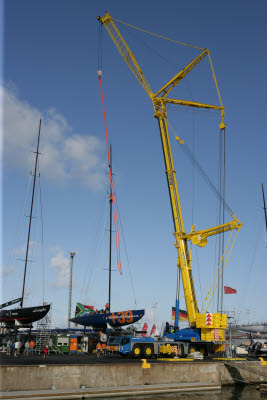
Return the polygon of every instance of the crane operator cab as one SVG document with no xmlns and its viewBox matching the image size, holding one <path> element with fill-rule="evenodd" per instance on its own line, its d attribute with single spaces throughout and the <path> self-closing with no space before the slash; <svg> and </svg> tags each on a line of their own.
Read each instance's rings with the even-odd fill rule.
<svg viewBox="0 0 267 400">
<path fill-rule="evenodd" d="M 166 323 L 164 331 L 164 336 L 168 335 L 166 334 L 171 334 L 175 333 L 179 331 L 179 327 L 178 327 L 171 325 L 167 322 Z"/>
</svg>

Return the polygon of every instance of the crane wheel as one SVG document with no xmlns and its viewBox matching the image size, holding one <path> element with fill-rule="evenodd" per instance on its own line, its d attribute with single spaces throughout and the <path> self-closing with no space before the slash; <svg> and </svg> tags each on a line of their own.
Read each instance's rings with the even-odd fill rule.
<svg viewBox="0 0 267 400">
<path fill-rule="evenodd" d="M 193 353 L 197 351 L 195 347 L 193 347 L 193 346 L 189 348 L 189 353 Z"/>
<path fill-rule="evenodd" d="M 141 346 L 137 344 L 135 345 L 134 346 L 132 350 L 132 354 L 133 358 L 137 358 L 136 359 L 141 357 Z"/>
<path fill-rule="evenodd" d="M 181 358 L 185 356 L 184 351 L 183 345 L 179 345 L 181 346 L 178 346 L 177 351 L 177 355 L 180 359 Z"/>
<path fill-rule="evenodd" d="M 153 357 L 154 355 L 154 348 L 152 346 L 148 345 L 146 345 L 143 349 L 143 353 L 144 357 L 148 359 Z"/>
</svg>

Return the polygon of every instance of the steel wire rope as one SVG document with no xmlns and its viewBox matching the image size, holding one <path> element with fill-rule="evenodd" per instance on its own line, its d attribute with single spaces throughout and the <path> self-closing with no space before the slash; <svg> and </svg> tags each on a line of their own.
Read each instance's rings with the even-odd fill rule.
<svg viewBox="0 0 267 400">
<path fill-rule="evenodd" d="M 94 254 L 94 260 L 93 258 L 94 264 L 94 265 L 91 273 L 88 279 L 87 292 L 85 292 L 84 299 L 88 292 L 90 290 L 93 285 L 95 281 L 97 272 L 99 268 L 99 263 L 100 255 L 102 258 L 103 249 L 104 237 L 105 233 L 105 229 L 103 227 L 102 231 L 102 235 L 99 241 L 100 245 L 99 243 L 98 249 L 96 246 L 96 250 Z M 106 206 L 105 209 L 105 213 L 107 209 L 107 207 Z M 104 220 L 104 218 L 103 217 L 102 224 Z M 96 259 L 96 255 L 97 257 L 97 262 Z"/>
<path fill-rule="evenodd" d="M 131 27 L 135 29 L 139 30 L 143 32 L 160 38 L 165 40 L 169 41 L 185 46 L 194 48 L 202 51 L 206 50 L 208 55 L 209 60 L 213 78 L 216 88 L 220 103 L 221 107 L 223 107 L 221 98 L 214 70 L 209 51 L 210 50 L 206 49 L 181 42 L 159 35 L 153 33 L 149 31 L 143 29 L 124 22 L 117 19 L 113 18 L 114 20 L 123 24 Z M 224 115 L 224 111 L 222 114 L 222 118 Z"/>
<path fill-rule="evenodd" d="M 35 250 L 34 241 L 32 240 L 30 240 L 29 245 L 29 251 L 28 249 L 29 255 L 27 265 L 27 271 L 25 283 L 25 289 L 31 287 L 31 273 L 32 263 L 34 262 L 33 258 L 34 248 Z M 35 237 L 35 234 L 36 226 L 34 223 L 32 224 L 31 237 Z M 36 206 L 34 203 L 33 205 L 33 210 L 37 209 L 36 208 Z M 24 296 L 24 300 L 25 298 L 25 294 L 28 295 L 31 293 L 25 293 Z M 31 217 L 26 215 L 27 219 Z M 32 178 L 32 171 L 30 174 Z M 33 219 L 36 217 L 32 216 Z M 26 245 L 24 250 L 25 251 L 26 249 Z"/>
<path fill-rule="evenodd" d="M 232 216 L 233 212 L 229 206 L 220 194 L 218 190 L 211 180 L 208 175 L 202 167 L 196 157 L 195 158 L 194 162 L 196 169 L 208 185 L 210 188 L 215 194 L 220 202 L 225 204 L 225 207 Z M 189 147 L 186 143 L 181 144 L 179 140 L 178 143 L 180 147 L 192 162 L 193 162 L 193 157 L 192 152 Z M 169 121 L 167 121 L 174 135 L 176 136 L 176 133 L 171 125 Z"/>
<path fill-rule="evenodd" d="M 88 255 L 88 260 L 89 262 L 84 271 L 83 279 L 82 280 L 83 283 L 81 291 L 81 298 L 85 297 L 86 291 L 86 287 L 88 286 L 88 282 L 89 278 L 87 277 L 89 268 L 96 256 L 97 248 L 98 238 L 100 234 L 100 230 L 101 228 L 103 223 L 106 210 L 106 193 L 104 193 L 102 201 L 103 201 L 103 205 L 101 209 L 102 210 L 104 210 L 104 212 L 101 211 L 100 215 L 99 215 L 96 227 L 96 231 L 94 233 L 94 239 L 93 244 L 90 248 Z M 104 186 L 105 188 L 107 185 L 107 178 Z M 94 244 L 96 241 L 96 247 Z"/>
<path fill-rule="evenodd" d="M 219 191 L 221 197 L 222 189 L 222 137 L 223 136 L 219 135 Z M 217 301 L 217 312 L 219 312 L 220 304 L 220 298 L 221 292 L 220 294 L 221 287 L 219 284 L 219 280 L 220 272 L 218 275 L 218 282 Z M 218 262 L 220 261 L 222 252 L 222 244 L 221 237 L 219 237 L 219 241 L 218 258 Z M 221 202 L 219 202 L 219 225 L 221 225 L 222 215 L 222 211 Z M 221 267 L 219 268 L 222 268 L 222 264 Z"/>
<path fill-rule="evenodd" d="M 100 261 L 102 265 L 102 261 L 104 252 L 105 232 L 106 229 L 103 229 L 102 232 L 99 243 L 99 247 L 96 252 L 95 255 L 97 256 L 94 261 L 94 267 L 91 274 L 89 278 L 89 282 L 87 288 L 87 294 L 94 286 L 96 278 L 97 280 L 97 275 L 98 275 L 100 271 L 101 276 L 102 274 L 102 267 L 100 267 Z"/>
<path fill-rule="evenodd" d="M 115 18 L 111 18 L 114 20 L 118 22 L 131 27 L 135 29 L 139 30 L 143 32 L 151 35 L 154 36 L 158 37 L 165 40 L 173 42 L 180 45 L 184 45 L 185 46 L 194 48 L 200 50 L 205 50 L 205 49 L 200 47 L 194 46 L 190 44 L 188 44 L 171 39 L 157 34 L 151 32 L 138 27 L 132 25 L 124 22 Z"/>
<path fill-rule="evenodd" d="M 195 192 L 195 163 L 194 165 L 195 157 L 195 110 L 193 110 L 193 115 L 192 113 L 193 119 L 192 117 L 193 125 L 193 143 L 192 145 L 193 149 L 192 153 L 193 157 L 192 172 L 192 193 L 193 191 L 192 198 L 192 226 L 194 223 L 194 212 Z M 200 276 L 200 267 L 199 265 L 198 250 L 196 246 L 196 256 L 197 262 L 198 280 L 200 293 L 201 299 L 202 306 L 203 305 L 203 301 L 202 288 Z M 190 242 L 191 250 L 192 252 L 193 245 L 192 247 L 192 242 Z"/>
<path fill-rule="evenodd" d="M 223 179 L 222 186 L 223 194 L 222 192 L 223 199 L 224 201 L 225 197 L 225 193 L 226 177 L 226 141 L 225 128 L 220 130 L 220 134 L 223 134 L 223 141 L 222 139 L 223 145 L 223 170 L 222 175 Z M 221 314 L 223 311 L 223 304 L 224 286 L 223 288 L 224 282 L 224 273 L 222 273 L 221 284 Z M 224 225 L 225 221 L 225 203 L 223 200 L 222 206 L 222 222 Z M 226 233 L 222 232 L 222 249 L 224 249 L 224 242 L 225 234 Z"/>
<path fill-rule="evenodd" d="M 138 37 L 130 30 L 126 28 L 124 28 L 127 33 L 134 38 L 136 42 L 139 42 L 143 44 L 144 46 L 161 59 L 167 64 L 170 66 L 175 68 L 175 69 L 179 68 L 177 69 L 183 68 L 183 67 L 165 57 L 158 51 L 152 46 L 150 45 L 144 40 Z M 185 83 L 185 84 L 189 93 L 190 99 L 194 100 L 194 98 L 191 87 L 190 83 L 186 78 Z"/>
<path fill-rule="evenodd" d="M 111 191 L 112 201 L 113 211 L 114 223 L 115 233 L 116 245 L 117 261 L 118 269 L 121 275 L 122 275 L 121 259 L 120 254 L 120 243 L 119 236 L 118 221 L 117 210 L 115 194 L 111 169 L 110 155 L 109 151 L 108 140 L 108 136 L 107 125 L 105 109 L 104 100 L 103 89 L 102 85 L 101 74 L 99 74 L 99 78 L 101 94 L 103 111 L 104 121 L 105 132 L 107 148 L 107 152 L 109 165 L 109 171 L 110 179 Z"/>
<path fill-rule="evenodd" d="M 122 235 L 124 245 L 125 253 L 127 261 L 127 264 L 130 275 L 130 280 L 133 292 L 134 297 L 135 305 L 137 304 L 136 299 L 135 291 L 133 283 L 132 272 L 131 267 L 130 269 L 130 264 L 127 250 L 126 243 L 123 226 L 122 222 L 122 218 L 120 212 L 118 198 L 118 196 L 116 196 L 117 198 L 117 207 L 118 211 L 119 219 Z"/>
<path fill-rule="evenodd" d="M 35 240 L 31 239 L 29 243 L 29 250 L 28 252 L 29 254 L 27 266 L 27 272 L 25 284 L 25 295 L 28 295 L 28 303 L 31 303 L 31 298 L 32 294 L 29 289 L 33 287 L 33 279 L 34 272 L 33 263 L 37 262 L 36 257 L 37 259 L 37 244 L 38 226 L 39 218 L 38 220 L 39 210 L 39 202 L 38 202 L 36 207 L 36 200 L 33 206 L 33 215 L 32 217 L 34 222 L 32 222 L 31 231 L 31 238 L 35 238 Z M 37 193 L 36 194 L 35 199 L 38 199 Z M 37 192 L 38 186 L 36 186 L 36 192 Z M 25 297 L 24 295 L 24 299 L 25 301 Z"/>
<path fill-rule="evenodd" d="M 157 50 L 143 39 L 142 39 L 134 34 L 132 31 L 126 28 L 124 28 L 127 33 L 134 38 L 136 42 L 138 42 L 142 44 L 153 53 L 160 58 L 167 64 L 170 66 L 177 68 L 181 68 L 174 62 L 169 60 L 169 59 L 164 56 Z"/>
<path fill-rule="evenodd" d="M 222 272 L 221 270 L 220 279 L 223 273 L 227 262 L 234 245 L 235 242 L 238 234 L 239 233 L 239 229 L 237 229 L 237 231 L 229 252 L 226 259 L 226 262 L 224 262 Z M 206 309 L 207 311 L 212 299 L 214 294 L 217 288 L 218 283 L 219 284 L 219 280 L 213 292 L 212 296 L 208 305 Z M 222 257 L 223 258 L 225 254 L 226 250 L 228 246 L 229 245 L 227 245 L 224 251 L 224 253 Z M 229 243 L 231 236 L 233 232 L 233 230 L 232 229 L 228 243 Z"/>
<path fill-rule="evenodd" d="M 82 285 L 81 294 L 81 298 L 83 298 L 84 299 L 88 292 L 91 285 L 92 276 L 94 273 L 96 266 L 96 262 L 95 262 L 97 254 L 99 250 L 100 236 L 100 231 L 104 232 L 103 223 L 106 217 L 107 210 L 106 193 L 105 193 L 103 197 L 103 204 L 102 211 L 104 207 L 104 212 L 101 211 L 98 221 L 96 231 L 94 235 L 94 240 L 93 245 L 92 245 L 88 255 L 88 264 L 84 272 L 83 287 Z M 88 272 L 89 269 L 93 264 L 93 266 L 90 276 Z"/>
<path fill-rule="evenodd" d="M 241 300 L 239 308 L 240 310 L 237 318 L 236 319 L 237 323 L 238 323 L 241 317 L 242 312 L 246 302 L 245 299 L 248 293 L 248 289 L 250 281 L 251 274 L 256 262 L 256 257 L 258 246 L 260 241 L 259 238 L 261 234 L 261 228 L 262 221 L 260 220 L 259 219 L 257 233 L 254 248 L 252 253 L 251 260 L 251 261 L 249 265 L 248 271 L 246 275 L 247 277 L 246 282 L 244 286 L 243 293 L 241 296 Z"/>
<path fill-rule="evenodd" d="M 102 28 L 103 24 L 99 23 L 98 40 L 98 70 L 101 70 L 102 72 Z"/>
<path fill-rule="evenodd" d="M 45 270 L 44 251 L 44 232 L 43 213 L 42 193 L 41 188 L 41 177 L 39 167 L 39 162 L 38 160 L 38 164 L 39 184 L 39 193 L 40 205 L 40 209 L 41 229 L 41 248 L 42 268 L 42 281 L 43 279 L 42 286 L 42 291 L 43 303 L 44 305 L 45 293 Z"/>
<path fill-rule="evenodd" d="M 215 240 L 215 254 L 213 272 L 213 276 L 215 276 L 216 270 L 216 266 L 218 265 L 219 253 L 219 244 L 220 238 L 217 234 Z M 218 198 L 217 198 L 216 217 L 216 224 L 218 227 L 219 223 L 219 204 L 220 202 Z M 218 158 L 217 172 L 218 176 L 217 177 L 219 183 L 220 167 L 220 163 Z M 213 296 L 212 305 L 212 312 L 214 312 L 214 308 L 215 304 L 214 305 L 215 300 Z"/>
<path fill-rule="evenodd" d="M 16 230 L 15 235 L 15 239 L 14 241 L 15 247 L 13 247 L 10 251 L 8 256 L 7 267 L 8 267 L 11 265 L 12 259 L 15 254 L 15 253 L 17 250 L 17 245 L 19 242 L 19 235 L 21 239 L 22 238 L 22 234 L 21 229 L 23 219 L 24 220 L 26 212 L 27 205 L 29 197 L 29 194 L 31 182 L 31 179 L 32 177 L 30 172 L 29 175 L 28 182 L 26 192 L 24 199 L 24 204 L 22 210 L 21 216 L 17 218 L 19 218 L 18 228 Z"/>
</svg>

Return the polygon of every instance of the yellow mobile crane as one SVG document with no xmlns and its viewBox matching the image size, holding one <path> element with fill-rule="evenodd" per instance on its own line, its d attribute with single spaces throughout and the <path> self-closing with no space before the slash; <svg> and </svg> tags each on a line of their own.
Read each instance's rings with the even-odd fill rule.
<svg viewBox="0 0 267 400">
<path fill-rule="evenodd" d="M 224 333 L 227 326 L 227 318 L 226 314 L 218 313 L 213 314 L 199 312 L 194 286 L 191 264 L 191 255 L 189 254 L 187 242 L 191 240 L 192 244 L 204 247 L 207 243 L 207 237 L 235 229 L 238 232 L 242 225 L 235 215 L 230 212 L 232 216 L 232 221 L 224 224 L 207 229 L 196 231 L 193 224 L 190 234 L 185 233 L 176 177 L 169 137 L 166 105 L 171 104 L 215 110 L 221 110 L 222 121 L 220 125 L 221 131 L 225 130 L 224 115 L 224 107 L 223 107 L 208 48 L 203 50 L 200 55 L 179 72 L 157 92 L 153 93 L 138 63 L 126 42 L 119 31 L 109 13 L 107 13 L 102 17 L 96 17 L 105 27 L 122 57 L 137 79 L 143 87 L 151 99 L 154 107 L 154 117 L 158 120 L 165 163 L 168 186 L 171 203 L 174 226 L 175 245 L 178 251 L 177 266 L 181 273 L 190 330 L 179 330 L 177 319 L 175 324 L 178 328 L 174 334 L 167 336 L 176 340 L 182 340 L 218 342 L 224 341 L 225 337 Z M 182 79 L 207 55 L 209 58 L 213 75 L 219 98 L 220 106 L 206 104 L 183 100 L 169 98 L 168 96 L 172 89 L 177 86 Z M 176 308 L 176 315 L 178 314 L 179 306 L 179 297 L 177 293 Z M 175 140 L 180 140 L 177 136 Z"/>
</svg>

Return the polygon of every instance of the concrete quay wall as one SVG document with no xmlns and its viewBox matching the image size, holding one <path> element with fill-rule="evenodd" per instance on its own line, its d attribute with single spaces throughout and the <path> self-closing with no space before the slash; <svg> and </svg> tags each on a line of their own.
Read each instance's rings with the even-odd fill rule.
<svg viewBox="0 0 267 400">
<path fill-rule="evenodd" d="M 165 362 L 155 364 L 151 363 L 151 368 L 147 369 L 142 368 L 142 363 L 138 364 L 80 365 L 55 365 L 21 366 L 0 366 L 1 382 L 1 391 L 49 390 L 53 387 L 57 389 L 78 389 L 84 386 L 87 388 L 96 388 L 144 385 L 199 382 L 199 383 L 234 384 L 233 373 L 227 369 L 223 363 L 217 362 Z M 263 379 L 255 374 L 245 371 L 240 373 L 239 378 L 243 377 L 247 382 L 256 383 L 263 381 Z"/>
</svg>

